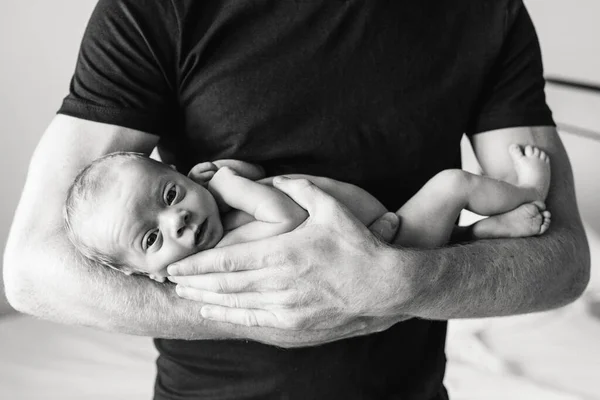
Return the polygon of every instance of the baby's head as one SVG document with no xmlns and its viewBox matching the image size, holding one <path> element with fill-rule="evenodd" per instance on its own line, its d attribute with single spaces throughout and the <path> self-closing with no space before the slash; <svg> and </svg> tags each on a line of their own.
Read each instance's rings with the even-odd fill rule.
<svg viewBox="0 0 600 400">
<path fill-rule="evenodd" d="M 128 274 L 136 273 L 143 274 L 162 282 L 167 275 L 166 266 L 196 252 L 214 247 L 222 237 L 223 230 L 216 201 L 209 191 L 168 166 L 138 153 L 119 152 L 107 155 L 95 161 L 80 172 L 69 190 L 64 210 L 65 223 L 69 237 L 77 249 L 87 258 Z"/>
</svg>

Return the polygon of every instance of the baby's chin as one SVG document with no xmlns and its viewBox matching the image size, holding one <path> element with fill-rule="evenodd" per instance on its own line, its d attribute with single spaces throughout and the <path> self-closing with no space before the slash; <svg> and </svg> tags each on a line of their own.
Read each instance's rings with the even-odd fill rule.
<svg viewBox="0 0 600 400">
<path fill-rule="evenodd" d="M 125 272 L 127 275 L 136 274 L 144 275 L 157 282 L 164 283 L 169 275 L 167 269 L 167 267 L 177 262 L 204 250 L 197 248 L 199 249 L 195 249 L 188 254 L 184 254 L 174 258 L 171 260 L 159 270 L 154 272 L 144 271 L 140 268 L 137 273 L 136 271 L 130 272 Z M 211 248 L 215 246 L 211 242 Z"/>
</svg>

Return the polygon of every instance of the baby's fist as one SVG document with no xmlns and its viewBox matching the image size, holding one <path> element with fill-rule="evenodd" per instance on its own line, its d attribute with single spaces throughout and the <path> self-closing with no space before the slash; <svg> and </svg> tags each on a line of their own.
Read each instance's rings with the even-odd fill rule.
<svg viewBox="0 0 600 400">
<path fill-rule="evenodd" d="M 195 165 L 188 174 L 188 177 L 196 183 L 203 186 L 207 186 L 208 182 L 211 180 L 218 168 L 214 163 L 210 162 L 204 162 Z"/>
</svg>

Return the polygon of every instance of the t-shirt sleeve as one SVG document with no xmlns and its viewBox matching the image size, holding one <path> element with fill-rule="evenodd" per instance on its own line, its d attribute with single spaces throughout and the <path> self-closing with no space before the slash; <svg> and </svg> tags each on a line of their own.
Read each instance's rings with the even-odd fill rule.
<svg viewBox="0 0 600 400">
<path fill-rule="evenodd" d="M 470 122 L 466 133 L 470 135 L 491 130 L 522 126 L 555 126 L 552 114 L 546 102 L 544 90 L 545 83 L 540 46 L 531 18 L 521 0 L 510 1 L 506 12 L 505 39 L 499 54 L 486 80 L 479 103 L 478 112 L 474 112 L 474 117 Z"/>
<path fill-rule="evenodd" d="M 82 40 L 74 74 L 70 84 L 70 89 L 58 113 L 88 120 L 122 126 L 162 136 L 174 127 L 177 101 L 177 77 L 176 68 L 178 25 L 171 1 L 151 0 L 100 0 L 93 11 Z"/>
</svg>

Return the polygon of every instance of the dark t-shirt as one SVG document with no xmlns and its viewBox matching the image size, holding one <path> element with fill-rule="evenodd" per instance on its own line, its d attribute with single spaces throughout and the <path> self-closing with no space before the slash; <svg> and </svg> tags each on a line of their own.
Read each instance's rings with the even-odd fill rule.
<svg viewBox="0 0 600 400">
<path fill-rule="evenodd" d="M 530 18 L 520 0 L 391 1 L 337 0 L 176 0 L 100 0 L 86 30 L 70 92 L 58 113 L 90 120 L 119 125 L 160 135 L 160 155 L 184 173 L 197 162 L 229 157 L 264 165 L 268 174 L 299 173 L 325 176 L 362 186 L 391 209 L 397 209 L 439 170 L 460 166 L 460 136 L 514 126 L 554 125 L 546 103 L 539 45 Z M 159 353 L 155 399 L 446 399 L 443 383 L 446 322 L 411 319 L 381 333 L 310 348 L 286 350 L 248 341 L 205 341 L 155 340 Z"/>
</svg>

